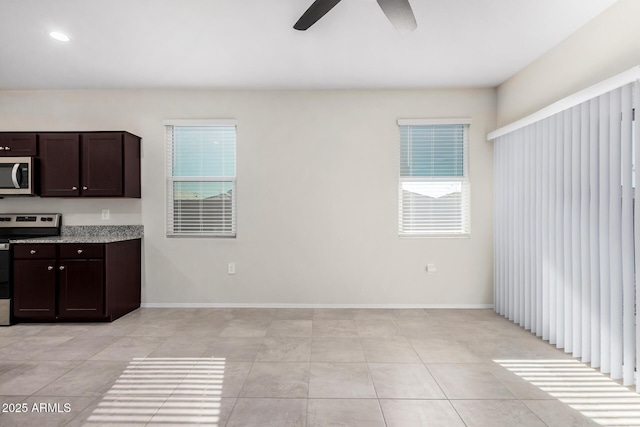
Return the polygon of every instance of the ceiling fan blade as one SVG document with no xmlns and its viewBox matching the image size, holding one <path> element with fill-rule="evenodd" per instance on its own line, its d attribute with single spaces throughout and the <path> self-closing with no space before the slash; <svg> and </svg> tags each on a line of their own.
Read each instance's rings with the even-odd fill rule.
<svg viewBox="0 0 640 427">
<path fill-rule="evenodd" d="M 342 0 L 315 0 L 314 2 L 306 11 L 296 23 L 294 26 L 294 29 L 303 31 L 306 30 L 314 24 L 327 13 L 336 5 Z"/>
<path fill-rule="evenodd" d="M 395 28 L 402 34 L 406 34 L 417 28 L 417 24 L 411 7 L 408 0 L 377 0 L 377 2 L 384 13 Z"/>
</svg>

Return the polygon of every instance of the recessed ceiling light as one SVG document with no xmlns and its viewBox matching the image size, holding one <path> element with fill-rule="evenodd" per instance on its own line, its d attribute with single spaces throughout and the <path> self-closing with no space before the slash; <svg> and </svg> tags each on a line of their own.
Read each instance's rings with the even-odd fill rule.
<svg viewBox="0 0 640 427">
<path fill-rule="evenodd" d="M 66 42 L 70 41 L 70 39 L 66 34 L 59 32 L 54 31 L 49 33 L 49 35 L 53 38 L 59 41 Z"/>
</svg>

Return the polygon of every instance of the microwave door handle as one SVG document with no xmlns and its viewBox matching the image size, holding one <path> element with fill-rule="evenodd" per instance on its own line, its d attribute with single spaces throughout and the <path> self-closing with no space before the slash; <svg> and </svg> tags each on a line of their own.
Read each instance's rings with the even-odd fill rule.
<svg viewBox="0 0 640 427">
<path fill-rule="evenodd" d="M 20 184 L 18 181 L 18 174 L 20 166 L 20 163 L 15 163 L 13 167 L 11 177 L 15 188 L 18 189 L 20 188 Z"/>
</svg>

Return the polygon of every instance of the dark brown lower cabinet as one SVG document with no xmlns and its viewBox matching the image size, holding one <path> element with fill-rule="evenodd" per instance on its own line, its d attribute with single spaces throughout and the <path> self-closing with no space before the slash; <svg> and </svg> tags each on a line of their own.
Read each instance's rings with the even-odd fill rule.
<svg viewBox="0 0 640 427">
<path fill-rule="evenodd" d="M 99 318 L 104 316 L 104 276 L 103 259 L 89 259 L 85 260 L 73 259 L 61 259 L 59 267 L 59 285 L 58 314 L 60 319 L 87 318 Z"/>
<path fill-rule="evenodd" d="M 15 321 L 111 321 L 139 307 L 141 294 L 141 239 L 136 239 L 104 244 L 19 244 L 14 247 L 13 277 L 14 291 L 13 312 Z M 44 255 L 52 258 L 43 259 Z"/>
<path fill-rule="evenodd" d="M 35 259 L 31 260 L 15 260 L 13 265 L 14 287 L 14 296 L 13 300 L 14 314 L 15 318 L 28 318 L 36 320 L 55 320 L 56 316 L 56 282 L 55 259 Z"/>
</svg>

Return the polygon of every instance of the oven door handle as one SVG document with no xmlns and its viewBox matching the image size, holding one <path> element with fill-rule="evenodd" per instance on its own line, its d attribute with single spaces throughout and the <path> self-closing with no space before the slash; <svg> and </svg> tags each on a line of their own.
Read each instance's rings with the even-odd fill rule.
<svg viewBox="0 0 640 427">
<path fill-rule="evenodd" d="M 15 188 L 18 189 L 20 188 L 20 184 L 18 181 L 18 174 L 20 166 L 20 163 L 15 163 L 13 167 L 11 177 Z"/>
</svg>

